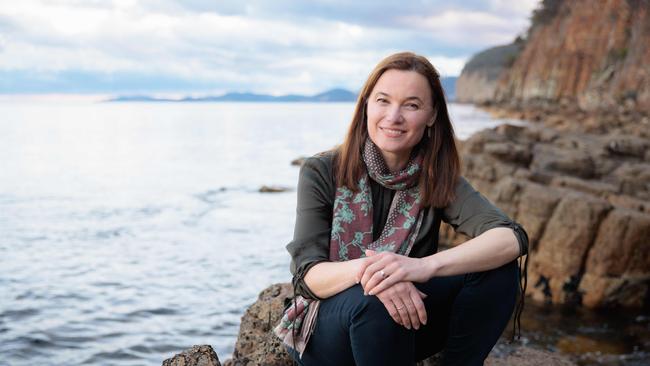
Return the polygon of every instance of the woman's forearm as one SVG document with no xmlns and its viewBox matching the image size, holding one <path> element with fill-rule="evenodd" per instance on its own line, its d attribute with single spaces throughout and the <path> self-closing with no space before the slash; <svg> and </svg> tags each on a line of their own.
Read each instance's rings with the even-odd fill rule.
<svg viewBox="0 0 650 366">
<path fill-rule="evenodd" d="M 499 267 L 513 260 L 519 256 L 519 245 L 516 237 L 512 229 L 504 227 L 491 229 L 472 239 L 451 249 L 445 250 L 424 258 L 427 263 L 427 267 L 430 275 L 429 278 L 436 276 L 446 276 L 466 273 L 483 271 Z"/>
<path fill-rule="evenodd" d="M 323 299 L 334 295 L 356 284 L 356 280 L 355 276 L 359 268 L 363 258 L 356 259 L 342 262 L 322 262 L 315 265 L 307 271 L 304 277 L 304 282 L 315 295 Z"/>
</svg>

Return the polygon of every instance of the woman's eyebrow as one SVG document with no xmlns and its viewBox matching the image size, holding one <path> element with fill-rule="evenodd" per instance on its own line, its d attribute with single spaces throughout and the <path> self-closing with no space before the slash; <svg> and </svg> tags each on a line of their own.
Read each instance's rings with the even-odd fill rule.
<svg viewBox="0 0 650 366">
<path fill-rule="evenodd" d="M 423 102 L 419 97 L 415 96 L 410 96 L 405 99 L 406 100 L 416 100 L 420 102 L 420 103 L 424 103 Z M 380 95 L 387 96 L 385 97 L 390 97 L 390 95 L 384 92 L 377 92 L 376 96 Z"/>
</svg>

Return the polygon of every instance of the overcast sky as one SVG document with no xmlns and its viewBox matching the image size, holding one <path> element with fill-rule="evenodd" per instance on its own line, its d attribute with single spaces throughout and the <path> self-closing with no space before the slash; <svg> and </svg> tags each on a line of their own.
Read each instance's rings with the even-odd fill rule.
<svg viewBox="0 0 650 366">
<path fill-rule="evenodd" d="M 255 0 L 249 1 L 183 0 L 0 0 L 0 93 L 91 93 L 217 94 L 229 91 L 251 91 L 274 94 L 297 93 L 312 94 L 335 87 L 358 90 L 373 66 L 383 57 L 393 52 L 408 50 L 427 56 L 444 76 L 457 76 L 471 55 L 488 47 L 508 43 L 527 29 L 531 12 L 537 6 L 538 0 L 478 0 L 456 1 L 430 0 L 408 1 L 355 0 Z"/>
</svg>

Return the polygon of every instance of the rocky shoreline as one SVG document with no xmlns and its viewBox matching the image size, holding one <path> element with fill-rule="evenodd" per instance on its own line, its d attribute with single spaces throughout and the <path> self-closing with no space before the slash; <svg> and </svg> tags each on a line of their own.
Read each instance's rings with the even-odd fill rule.
<svg viewBox="0 0 650 366">
<path fill-rule="evenodd" d="M 492 105 L 489 110 L 500 116 L 524 118 L 534 121 L 527 126 L 502 125 L 497 128 L 481 131 L 462 143 L 463 173 L 475 187 L 527 229 L 531 244 L 529 275 L 529 293 L 536 301 L 581 305 L 594 308 L 616 306 L 648 307 L 650 276 L 650 126 L 648 116 L 635 112 L 610 113 L 600 114 L 536 108 L 517 109 Z M 440 236 L 452 245 L 466 240 L 445 226 Z M 618 121 L 613 132 L 608 129 L 612 119 Z"/>
</svg>

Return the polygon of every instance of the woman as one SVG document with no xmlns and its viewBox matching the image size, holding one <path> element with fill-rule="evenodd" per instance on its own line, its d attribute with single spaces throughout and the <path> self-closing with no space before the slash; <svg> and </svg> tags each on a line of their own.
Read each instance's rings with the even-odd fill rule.
<svg viewBox="0 0 650 366">
<path fill-rule="evenodd" d="M 297 214 L 294 239 L 287 247 L 292 257 L 293 284 L 297 295 L 274 331 L 285 343 L 296 362 L 302 365 L 410 365 L 444 349 L 444 365 L 481 365 L 506 326 L 522 288 L 516 258 L 527 253 L 528 240 L 524 230 L 477 192 L 459 175 L 460 163 L 438 73 L 425 58 L 411 53 L 397 53 L 381 61 L 370 75 L 359 96 L 352 121 L 344 143 L 334 150 L 307 159 L 300 172 Z M 437 252 L 439 227 L 442 220 L 473 239 L 451 249 Z"/>
</svg>

